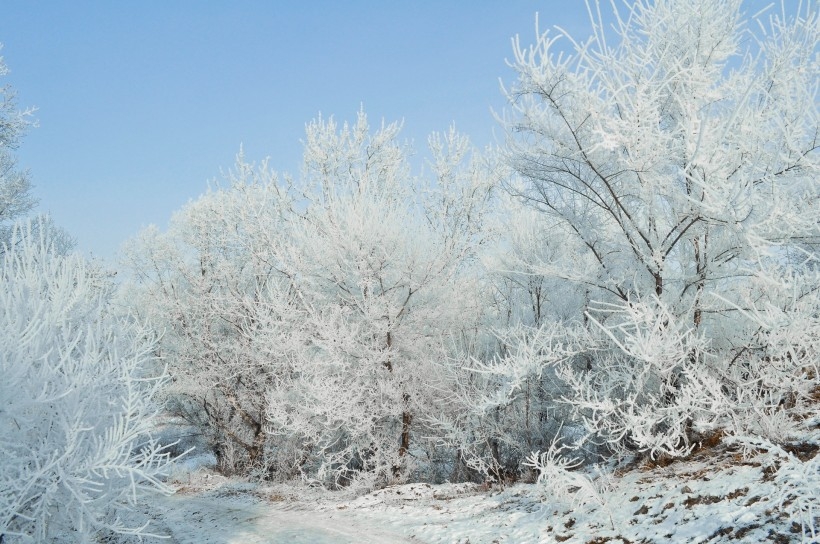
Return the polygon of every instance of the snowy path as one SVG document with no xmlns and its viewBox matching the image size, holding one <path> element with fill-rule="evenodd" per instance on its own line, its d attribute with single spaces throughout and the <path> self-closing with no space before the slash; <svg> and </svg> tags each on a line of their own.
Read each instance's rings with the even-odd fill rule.
<svg viewBox="0 0 820 544">
<path fill-rule="evenodd" d="M 727 449 L 707 449 L 689 459 L 664 466 L 637 466 L 602 484 L 595 496 L 574 494 L 556 497 L 553 490 L 542 485 L 520 484 L 501 489 L 488 489 L 472 484 L 408 484 L 393 486 L 357 497 L 293 485 L 263 485 L 233 480 L 209 472 L 188 474 L 176 481 L 178 494 L 157 499 L 146 513 L 156 521 L 156 531 L 172 536 L 168 543 L 191 544 L 468 544 L 584 544 L 593 542 L 638 542 L 665 544 L 671 542 L 753 544 L 761 542 L 820 542 L 817 534 L 810 534 L 812 518 L 791 517 L 783 490 L 779 466 L 785 463 L 767 452 L 747 459 Z M 816 472 L 816 465 L 794 459 L 798 469 Z M 807 489 L 811 508 L 816 508 L 816 488 Z"/>
<path fill-rule="evenodd" d="M 227 497 L 176 495 L 158 500 L 154 507 L 156 514 L 155 518 L 161 520 L 162 532 L 171 536 L 170 542 L 181 544 L 358 544 L 416 543 L 420 541 L 353 520 L 343 512 L 320 512 L 288 509 L 286 504 L 280 506 L 248 497 Z"/>
</svg>

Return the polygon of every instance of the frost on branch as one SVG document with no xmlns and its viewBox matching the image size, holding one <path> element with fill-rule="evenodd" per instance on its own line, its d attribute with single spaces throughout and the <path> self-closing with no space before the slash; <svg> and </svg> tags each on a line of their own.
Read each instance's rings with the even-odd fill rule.
<svg viewBox="0 0 820 544">
<path fill-rule="evenodd" d="M 0 370 L 0 514 L 0 533 L 7 542 L 87 541 L 90 535 L 103 531 L 139 535 L 150 534 L 148 524 L 132 527 L 120 515 L 133 508 L 147 491 L 171 492 L 161 481 L 169 458 L 149 434 L 155 409 L 152 398 L 165 376 L 155 370 L 153 336 L 133 323 L 115 316 L 110 303 L 112 287 L 103 275 L 77 255 L 59 256 L 52 248 L 43 228 L 18 227 L 0 262 Z"/>
<path fill-rule="evenodd" d="M 589 319 L 605 336 L 599 337 L 593 372 L 578 373 L 565 366 L 560 373 L 573 391 L 565 399 L 576 409 L 590 431 L 602 437 L 616 450 L 622 443 L 632 444 L 639 450 L 649 452 L 653 457 L 659 454 L 678 456 L 687 454 L 691 448 L 687 432 L 693 415 L 690 396 L 681 393 L 688 379 L 689 369 L 701 366 L 705 341 L 688 326 L 676 319 L 657 297 L 647 297 L 646 301 L 602 306 L 589 314 Z"/>
<path fill-rule="evenodd" d="M 440 407 L 450 388 L 443 368 L 452 345 L 475 337 L 480 312 L 473 263 L 482 238 L 480 226 L 489 189 L 490 164 L 473 155 L 468 141 L 454 131 L 431 138 L 430 176 L 411 176 L 407 148 L 398 141 L 399 124 L 385 124 L 372 132 L 363 111 L 354 123 L 338 125 L 333 119 L 318 119 L 307 126 L 302 174 L 298 179 L 281 179 L 264 164 L 256 168 L 239 157 L 227 187 L 217 187 L 177 213 L 167 233 L 149 230 L 131 245 L 128 256 L 135 278 L 133 300 L 157 330 L 167 330 L 161 344 L 175 382 L 168 391 L 182 413 L 201 428 L 213 445 L 222 469 L 274 479 L 300 478 L 332 487 L 358 485 L 363 490 L 407 479 L 412 472 L 430 474 L 434 449 L 425 418 Z"/>
<path fill-rule="evenodd" d="M 816 542 L 820 532 L 820 455 L 816 454 L 807 460 L 802 460 L 779 445 L 759 436 L 744 435 L 731 437 L 730 443 L 740 446 L 746 453 L 761 452 L 765 467 L 775 469 L 773 478 L 779 491 L 776 499 L 780 510 L 789 516 L 790 520 L 800 524 L 803 542 Z M 813 441 L 815 446 L 819 437 L 814 432 Z"/>
<path fill-rule="evenodd" d="M 671 0 L 663 2 L 637 1 L 622 9 L 612 4 L 615 32 L 608 32 L 599 15 L 593 18 L 594 36 L 581 43 L 560 32 L 539 34 L 534 45 L 525 49 L 516 41 L 514 63 L 519 80 L 510 88 L 506 160 L 518 175 L 507 184 L 508 191 L 556 225 L 542 236 L 577 249 L 587 266 L 562 269 L 550 261 L 528 260 L 530 273 L 564 281 L 571 288 L 588 294 L 576 307 L 575 319 L 591 328 L 585 366 L 564 365 L 559 371 L 574 393 L 565 397 L 592 430 L 614 448 L 677 456 L 686 454 L 703 433 L 721 429 L 740 434 L 755 433 L 780 442 L 799 430 L 807 414 L 817 412 L 810 399 L 818 378 L 816 366 L 816 258 L 820 232 L 820 120 L 817 103 L 820 74 L 820 20 L 815 6 L 807 4 L 789 19 L 775 12 L 747 21 L 740 0 L 708 1 Z"/>
<path fill-rule="evenodd" d="M 608 511 L 607 504 L 604 497 L 609 481 L 602 474 L 595 480 L 585 473 L 575 470 L 583 465 L 583 459 L 570 456 L 575 447 L 561 444 L 558 435 L 551 443 L 548 450 L 541 452 L 533 452 L 523 461 L 523 466 L 531 468 L 537 472 L 537 484 L 544 486 L 553 500 L 568 500 L 573 507 L 584 507 L 588 505 L 596 505 Z M 613 516 L 608 512 L 611 524 Z"/>
<path fill-rule="evenodd" d="M 16 102 L 16 92 L 8 85 L 1 85 L 0 90 L 0 245 L 9 243 L 14 220 L 24 215 L 34 207 L 36 201 L 31 194 L 31 180 L 28 172 L 22 171 L 17 167 L 17 160 L 13 153 L 27 129 L 32 123 L 31 117 L 34 111 L 33 109 L 18 110 Z M 8 70 L 2 56 L 0 56 L 0 77 L 7 75 Z"/>
</svg>

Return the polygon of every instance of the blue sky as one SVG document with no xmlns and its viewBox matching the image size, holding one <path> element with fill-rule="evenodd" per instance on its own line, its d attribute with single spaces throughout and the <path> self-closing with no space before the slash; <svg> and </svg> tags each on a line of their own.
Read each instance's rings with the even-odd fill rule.
<svg viewBox="0 0 820 544">
<path fill-rule="evenodd" d="M 19 106 L 36 106 L 39 126 L 28 134 L 18 152 L 21 164 L 31 170 L 40 207 L 77 238 L 80 251 L 105 258 L 113 258 L 120 244 L 147 224 L 165 225 L 173 212 L 206 190 L 209 182 L 231 166 L 241 143 L 249 160 L 270 157 L 273 168 L 298 174 L 304 125 L 319 113 L 350 121 L 362 105 L 373 123 L 404 119 L 404 136 L 421 150 L 430 131 L 444 131 L 453 122 L 480 147 L 490 144 L 497 127 L 490 111 L 505 107 L 498 78 L 510 83 L 515 77 L 504 61 L 512 56 L 510 39 L 518 33 L 526 44 L 534 37 L 534 14 L 538 10 L 542 29 L 558 24 L 576 37 L 588 36 L 589 25 L 583 0 L 359 1 L 251 1 L 142 0 L 129 2 L 4 0 L 0 20 L 1 53 L 12 73 L 4 80 L 18 91 Z"/>
</svg>

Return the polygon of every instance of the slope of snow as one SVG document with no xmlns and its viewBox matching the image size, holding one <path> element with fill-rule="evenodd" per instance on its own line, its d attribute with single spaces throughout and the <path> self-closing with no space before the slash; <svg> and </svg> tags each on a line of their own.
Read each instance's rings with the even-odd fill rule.
<svg viewBox="0 0 820 544">
<path fill-rule="evenodd" d="M 348 510 L 354 518 L 364 518 L 429 543 L 500 543 L 570 542 L 574 543 L 633 542 L 801 542 L 801 526 L 778 512 L 778 489 L 770 471 L 758 460 L 745 461 L 725 453 L 718 457 L 707 457 L 649 470 L 636 469 L 621 476 L 602 494 L 607 506 L 577 504 L 573 497 L 555 497 L 533 485 L 517 485 L 500 491 L 482 492 L 476 487 L 450 486 L 433 488 L 417 484 L 391 488 L 336 506 Z"/>
<path fill-rule="evenodd" d="M 784 512 L 782 478 L 778 478 L 778 462 L 768 453 L 748 458 L 724 449 L 704 451 L 690 460 L 677 462 L 664 467 L 636 467 L 615 477 L 601 493 L 607 505 L 580 501 L 581 497 L 553 496 L 541 485 L 519 484 L 498 490 L 472 484 L 410 484 L 394 486 L 357 498 L 300 486 L 254 484 L 228 479 L 203 469 L 176 478 L 177 495 L 156 500 L 147 513 L 156 520 L 156 531 L 171 536 L 170 542 L 235 544 L 280 543 L 456 543 L 460 544 L 545 543 L 700 543 L 817 542 L 810 534 L 803 534 L 801 523 Z M 817 454 L 813 447 L 804 458 Z"/>
</svg>

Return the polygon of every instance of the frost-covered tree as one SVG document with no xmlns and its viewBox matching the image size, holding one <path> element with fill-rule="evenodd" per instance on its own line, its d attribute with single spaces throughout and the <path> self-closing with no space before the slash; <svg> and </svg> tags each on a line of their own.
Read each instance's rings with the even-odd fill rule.
<svg viewBox="0 0 820 544">
<path fill-rule="evenodd" d="M 410 174 L 406 151 L 397 141 L 399 125 L 385 125 L 371 136 L 363 113 L 354 125 L 339 127 L 333 122 L 320 120 L 308 126 L 302 184 L 298 190 L 308 204 L 295 227 L 287 261 L 292 267 L 289 274 L 303 277 L 296 288 L 310 303 L 305 307 L 314 336 L 289 374 L 297 379 L 292 386 L 272 391 L 268 415 L 273 431 L 302 435 L 304 443 L 317 452 L 318 473 L 337 482 L 366 473 L 369 485 L 380 485 L 394 478 L 405 478 L 411 465 L 429 463 L 430 446 L 418 442 L 425 434 L 425 418 L 439 406 L 445 390 L 444 354 L 474 327 L 480 314 L 470 264 L 481 238 L 480 227 L 489 179 L 477 162 L 468 163 L 469 143 L 455 132 L 430 138 L 432 180 L 415 179 Z"/>
<path fill-rule="evenodd" d="M 820 69 L 820 26 L 816 6 L 808 2 L 796 13 L 765 13 L 747 18 L 741 0 L 639 0 L 624 9 L 612 6 L 612 29 L 605 26 L 598 2 L 590 2 L 594 32 L 587 42 L 573 41 L 563 34 L 544 33 L 527 49 L 516 41 L 514 63 L 519 81 L 507 91 L 510 103 L 506 158 L 519 175 L 507 188 L 546 216 L 553 227 L 543 235 L 578 252 L 573 263 L 546 259 L 529 267 L 529 272 L 560 279 L 589 294 L 576 307 L 574 321 L 565 321 L 566 335 L 540 335 L 551 342 L 534 350 L 542 366 L 560 364 L 574 404 L 589 427 L 618 448 L 625 445 L 656 454 L 680 455 L 690 450 L 693 427 L 705 430 L 754 419 L 747 410 L 777 413 L 804 402 L 817 377 L 815 353 L 815 276 L 820 218 L 820 127 L 817 104 Z"/>
<path fill-rule="evenodd" d="M 154 360 L 155 339 L 148 330 L 120 317 L 110 303 L 114 287 L 100 272 L 77 255 L 65 256 L 54 250 L 44 228 L 17 227 L 0 261 L 0 475 L 0 539 L 4 542 L 86 542 L 96 534 L 115 533 L 138 535 L 150 534 L 147 521 L 135 523 L 132 510 L 148 491 L 171 492 L 161 481 L 169 458 L 151 437 L 152 418 L 157 410 L 151 399 L 166 378 Z"/>
<path fill-rule="evenodd" d="M 31 192 L 31 181 L 28 172 L 19 170 L 16 158 L 13 153 L 31 122 L 32 109 L 19 110 L 16 101 L 16 93 L 8 84 L 0 86 L 0 243 L 4 244 L 8 243 L 12 228 L 13 221 L 29 212 L 36 204 Z M 8 68 L 0 55 L 0 78 L 8 74 Z"/>
<path fill-rule="evenodd" d="M 143 232 L 125 247 L 125 265 L 134 273 L 133 282 L 126 286 L 123 298 L 162 335 L 160 354 L 169 366 L 172 382 L 165 390 L 169 408 L 201 429 L 213 448 L 221 468 L 227 472 L 265 469 L 270 460 L 266 460 L 265 410 L 267 390 L 275 385 L 269 345 L 262 345 L 261 305 L 282 318 L 284 329 L 299 321 L 298 308 L 289 302 L 286 277 L 276 252 L 289 234 L 288 226 L 281 214 L 291 209 L 292 200 L 285 188 L 280 188 L 275 174 L 264 166 L 255 169 L 240 158 L 227 188 L 215 188 L 175 214 L 166 233 L 152 227 Z M 276 347 L 287 353 L 289 339 Z"/>
<path fill-rule="evenodd" d="M 26 216 L 35 206 L 37 201 L 32 194 L 32 185 L 30 173 L 19 168 L 17 158 L 14 153 L 28 128 L 34 124 L 32 118 L 35 108 L 18 109 L 16 91 L 9 85 L 0 85 L 0 253 L 10 242 L 15 222 Z M 32 228 L 45 230 L 56 251 L 66 253 L 75 245 L 73 239 L 63 230 L 55 226 L 49 216 L 42 216 L 32 223 Z M 2 56 L 0 56 L 0 78 L 6 76 L 9 71 Z"/>
<path fill-rule="evenodd" d="M 146 232 L 127 252 L 136 275 L 135 298 L 159 330 L 166 330 L 161 351 L 171 367 L 175 390 L 192 418 L 200 418 L 225 468 L 258 469 L 268 476 L 287 477 L 299 475 L 333 485 L 357 482 L 368 487 L 407 477 L 413 465 L 428 464 L 433 446 L 423 441 L 426 417 L 445 396 L 444 352 L 474 333 L 480 310 L 475 297 L 473 266 L 476 250 L 483 239 L 480 226 L 489 187 L 489 167 L 469 158 L 468 141 L 454 132 L 431 138 L 431 175 L 427 180 L 411 175 L 405 147 L 398 142 L 399 125 L 386 125 L 372 133 L 363 112 L 354 124 L 339 126 L 332 120 L 317 120 L 307 126 L 303 169 L 298 181 L 281 180 L 264 165 L 255 168 L 240 159 L 225 188 L 213 190 L 175 215 L 168 233 Z"/>
</svg>

